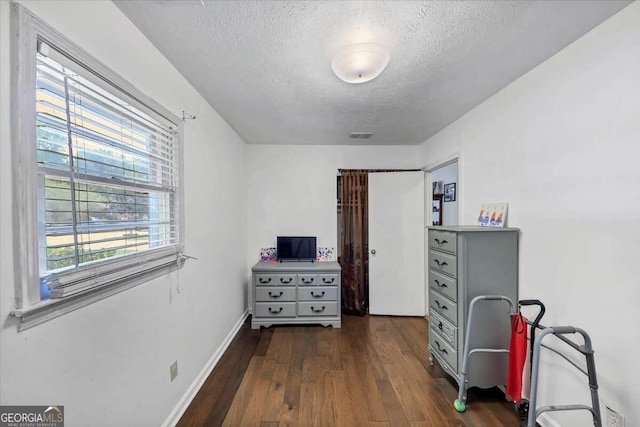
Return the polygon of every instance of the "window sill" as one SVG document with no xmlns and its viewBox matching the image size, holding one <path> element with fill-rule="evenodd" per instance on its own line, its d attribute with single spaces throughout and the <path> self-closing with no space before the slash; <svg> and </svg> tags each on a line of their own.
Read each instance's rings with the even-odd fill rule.
<svg viewBox="0 0 640 427">
<path fill-rule="evenodd" d="M 22 331 L 46 322 L 50 320 L 108 297 L 153 279 L 170 273 L 177 270 L 182 267 L 184 263 L 184 258 L 179 263 L 159 269 L 147 272 L 131 277 L 126 278 L 118 282 L 101 287 L 93 288 L 81 293 L 58 299 L 45 300 L 28 307 L 20 309 L 14 309 L 10 314 L 18 319 L 18 332 Z"/>
</svg>

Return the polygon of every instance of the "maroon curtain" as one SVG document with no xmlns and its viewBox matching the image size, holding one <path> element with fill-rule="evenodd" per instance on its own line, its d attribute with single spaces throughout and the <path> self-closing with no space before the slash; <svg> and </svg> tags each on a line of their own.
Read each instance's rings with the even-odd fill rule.
<svg viewBox="0 0 640 427">
<path fill-rule="evenodd" d="M 342 313 L 363 316 L 368 312 L 368 249 L 367 245 L 368 235 L 368 171 L 346 171 L 341 174 L 340 196 L 341 220 L 340 263 L 342 271 Z"/>
</svg>

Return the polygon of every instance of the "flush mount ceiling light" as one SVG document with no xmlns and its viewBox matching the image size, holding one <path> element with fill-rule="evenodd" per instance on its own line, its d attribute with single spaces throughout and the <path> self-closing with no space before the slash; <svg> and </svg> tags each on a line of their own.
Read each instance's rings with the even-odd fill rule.
<svg viewBox="0 0 640 427">
<path fill-rule="evenodd" d="M 374 43 L 361 43 L 348 46 L 339 52 L 334 58 L 331 65 L 334 72 L 340 79 L 348 83 L 363 83 L 371 80 L 375 78 L 384 70 L 388 63 L 390 58 L 389 52 L 383 47 Z"/>
</svg>

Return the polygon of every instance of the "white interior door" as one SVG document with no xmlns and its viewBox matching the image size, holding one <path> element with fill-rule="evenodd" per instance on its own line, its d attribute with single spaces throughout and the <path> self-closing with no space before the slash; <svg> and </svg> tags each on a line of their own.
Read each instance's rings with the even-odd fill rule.
<svg viewBox="0 0 640 427">
<path fill-rule="evenodd" d="M 368 230 L 369 260 L 369 314 L 388 315 L 425 316 L 424 245 L 424 198 L 424 172 L 416 172 L 370 173 L 368 178 L 369 186 L 368 203 L 369 207 Z"/>
</svg>

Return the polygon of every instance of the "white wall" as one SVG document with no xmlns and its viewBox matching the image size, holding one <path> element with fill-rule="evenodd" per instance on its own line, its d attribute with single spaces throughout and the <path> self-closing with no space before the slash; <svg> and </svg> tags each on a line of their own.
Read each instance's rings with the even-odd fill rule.
<svg viewBox="0 0 640 427">
<path fill-rule="evenodd" d="M 463 187 L 463 223 L 472 225 L 481 203 L 487 201 L 509 201 L 508 225 L 521 228 L 519 274 L 520 298 L 539 298 L 548 305 L 544 324 L 570 324 L 585 328 L 593 338 L 603 411 L 605 402 L 626 415 L 628 427 L 640 425 L 640 372 L 637 368 L 637 358 L 640 353 L 640 281 L 640 3 L 635 2 L 610 19 L 515 82 L 423 144 L 421 156 L 424 164 L 460 151 L 465 159 L 460 165 Z M 542 366 L 542 404 L 569 403 L 576 400 L 588 402 L 588 388 L 579 374 L 557 357 L 547 357 Z M 564 427 L 590 425 L 587 415 L 553 415 Z"/>
<path fill-rule="evenodd" d="M 316 235 L 318 246 L 337 247 L 336 177 L 338 169 L 419 168 L 418 146 L 395 147 L 379 146 L 304 146 L 282 145 L 247 145 L 248 202 L 248 267 L 258 261 L 260 248 L 264 246 L 275 246 L 277 235 Z"/>
<path fill-rule="evenodd" d="M 246 310 L 246 201 L 245 144 L 176 70 L 111 2 L 98 1 L 84 2 L 23 2 L 27 8 L 127 79 L 143 92 L 180 116 L 183 109 L 198 117 L 185 123 L 185 157 L 186 253 L 200 259 L 188 262 L 180 272 L 146 283 L 18 334 L 15 320 L 9 316 L 14 294 L 13 257 L 22 256 L 12 252 L 11 185 L 9 79 L 9 2 L 0 1 L 0 93 L 0 151 L 1 236 L 0 311 L 0 404 L 64 404 L 67 426 L 157 426 L 162 424 Z M 172 384 L 169 377 L 169 364 L 178 359 L 179 375 Z"/>
<path fill-rule="evenodd" d="M 432 182 L 442 181 L 442 190 L 444 193 L 444 185 L 451 183 L 456 183 L 456 201 L 443 202 L 443 210 L 442 214 L 443 218 L 443 225 L 458 225 L 458 196 L 457 192 L 458 188 L 457 181 L 458 183 L 458 161 L 436 169 L 432 173 Z"/>
</svg>

